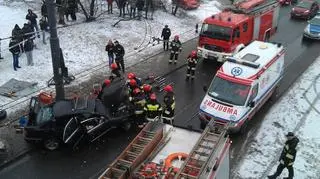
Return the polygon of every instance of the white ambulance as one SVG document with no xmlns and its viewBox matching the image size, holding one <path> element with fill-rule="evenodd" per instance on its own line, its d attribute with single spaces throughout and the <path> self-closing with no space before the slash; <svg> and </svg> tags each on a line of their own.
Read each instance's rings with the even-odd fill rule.
<svg viewBox="0 0 320 179">
<path fill-rule="evenodd" d="M 210 85 L 206 90 L 206 94 L 200 106 L 199 117 L 201 124 L 201 128 L 204 128 L 207 123 L 212 119 L 218 121 L 228 123 L 231 125 L 230 130 L 232 132 L 244 132 L 248 122 L 259 109 L 272 95 L 276 91 L 283 76 L 284 66 L 284 58 L 285 50 L 281 44 L 264 42 L 259 41 L 255 41 L 233 56 L 228 58 L 227 60 L 217 72 Z"/>
</svg>

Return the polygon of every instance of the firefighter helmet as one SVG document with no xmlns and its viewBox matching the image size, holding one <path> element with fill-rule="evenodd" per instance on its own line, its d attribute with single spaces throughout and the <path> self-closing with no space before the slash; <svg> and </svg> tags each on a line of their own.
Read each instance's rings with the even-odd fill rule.
<svg viewBox="0 0 320 179">
<path fill-rule="evenodd" d="M 174 39 L 179 40 L 179 35 L 175 35 L 174 38 Z"/>
<path fill-rule="evenodd" d="M 197 51 L 195 50 L 194 49 L 191 53 L 191 57 L 196 57 L 197 55 Z"/>
<path fill-rule="evenodd" d="M 173 89 L 171 85 L 167 85 L 164 87 L 164 91 L 169 92 L 173 92 Z"/>
<path fill-rule="evenodd" d="M 138 94 L 142 91 L 138 88 L 135 88 L 133 91 L 134 94 Z"/>
<path fill-rule="evenodd" d="M 129 85 L 133 87 L 138 85 L 137 84 L 136 80 L 132 79 L 129 81 Z"/>
<path fill-rule="evenodd" d="M 111 82 L 109 79 L 105 79 L 104 82 L 105 85 L 108 86 L 112 83 Z"/>
<path fill-rule="evenodd" d="M 118 68 L 117 64 L 116 63 L 112 63 L 111 65 L 111 69 L 114 70 Z"/>
<path fill-rule="evenodd" d="M 151 101 L 152 100 L 156 100 L 156 94 L 154 93 L 153 92 L 150 96 Z"/>
<path fill-rule="evenodd" d="M 136 75 L 135 74 L 131 72 L 132 73 L 128 73 L 127 77 L 128 79 L 132 79 L 136 78 Z"/>
<path fill-rule="evenodd" d="M 148 84 L 144 84 L 143 87 L 144 92 L 150 92 L 152 90 L 152 86 Z"/>
</svg>

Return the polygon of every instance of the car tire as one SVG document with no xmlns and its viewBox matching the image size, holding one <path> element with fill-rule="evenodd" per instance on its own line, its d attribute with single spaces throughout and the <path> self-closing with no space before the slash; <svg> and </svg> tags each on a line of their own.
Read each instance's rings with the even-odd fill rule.
<svg viewBox="0 0 320 179">
<path fill-rule="evenodd" d="M 246 120 L 241 127 L 239 132 L 240 132 L 241 135 L 245 134 L 247 130 L 248 126 L 249 119 L 246 119 Z"/>
<path fill-rule="evenodd" d="M 204 130 L 206 128 L 207 124 L 206 123 L 201 121 L 200 124 L 200 129 Z"/>
<path fill-rule="evenodd" d="M 58 149 L 60 145 L 60 141 L 56 138 L 54 137 L 50 137 L 52 138 L 48 138 L 44 140 L 43 144 L 45 149 L 52 151 L 56 150 Z"/>
<path fill-rule="evenodd" d="M 4 120 L 7 116 L 7 114 L 6 110 L 0 110 L 0 120 Z"/>
<path fill-rule="evenodd" d="M 121 127 L 124 131 L 129 131 L 130 130 L 132 126 L 131 122 L 126 122 L 122 124 Z"/>
</svg>

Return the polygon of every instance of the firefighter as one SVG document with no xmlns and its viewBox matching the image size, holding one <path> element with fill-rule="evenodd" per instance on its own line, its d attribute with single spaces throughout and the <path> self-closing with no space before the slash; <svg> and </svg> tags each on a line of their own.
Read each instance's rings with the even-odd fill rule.
<svg viewBox="0 0 320 179">
<path fill-rule="evenodd" d="M 197 53 L 194 49 L 188 57 L 187 60 L 187 67 L 186 80 L 189 80 L 190 76 L 192 81 L 193 79 L 194 81 L 195 76 L 195 72 L 197 63 L 198 62 Z"/>
<path fill-rule="evenodd" d="M 132 94 L 135 88 L 139 88 L 139 86 L 137 84 L 136 80 L 132 79 L 130 80 L 129 80 L 127 84 L 128 86 L 128 95 L 131 96 L 132 96 Z"/>
<path fill-rule="evenodd" d="M 133 91 L 132 96 L 129 97 L 129 99 L 133 106 L 135 116 L 135 120 L 139 128 L 142 128 L 144 123 L 145 123 L 144 110 L 144 106 L 146 102 L 145 97 L 143 93 L 139 88 L 135 88 Z"/>
<path fill-rule="evenodd" d="M 171 64 L 173 60 L 173 56 L 174 58 L 174 64 L 178 63 L 177 62 L 178 56 L 180 54 L 178 53 L 182 51 L 182 45 L 179 39 L 179 37 L 180 36 L 176 35 L 175 34 L 174 39 L 175 40 L 171 41 L 170 46 L 171 51 L 170 55 L 169 64 Z"/>
<path fill-rule="evenodd" d="M 150 96 L 152 93 L 152 86 L 148 84 L 144 84 L 142 87 L 142 89 L 145 95 L 145 99 L 148 100 L 149 100 Z"/>
<path fill-rule="evenodd" d="M 174 118 L 175 104 L 175 99 L 173 91 L 173 87 L 170 85 L 168 85 L 164 87 L 164 90 L 166 93 L 163 100 L 164 104 L 164 110 L 162 115 L 162 119 L 164 119 L 164 123 L 170 123 L 172 126 Z"/>
<path fill-rule="evenodd" d="M 111 82 L 111 80 L 109 79 L 105 79 L 103 84 L 102 85 L 100 89 L 94 89 L 94 90 L 93 94 L 97 95 L 97 98 L 101 100 L 102 95 L 105 88 L 110 86 Z"/>
<path fill-rule="evenodd" d="M 289 172 L 289 176 L 284 178 L 289 179 L 293 179 L 294 173 L 293 166 L 296 156 L 296 147 L 299 142 L 299 139 L 295 136 L 293 132 L 288 132 L 287 136 L 286 134 L 287 140 L 280 156 L 279 160 L 280 162 L 278 166 L 275 174 L 268 176 L 269 179 L 276 179 L 282 172 L 284 168 L 287 168 Z"/>
<path fill-rule="evenodd" d="M 141 86 L 142 84 L 141 79 L 139 78 L 137 78 L 136 74 L 131 72 L 129 74 L 128 72 L 127 79 L 129 82 L 132 78 L 133 79 L 136 81 L 138 86 Z"/>
<path fill-rule="evenodd" d="M 112 63 L 110 66 L 111 70 L 111 74 L 109 78 L 112 82 L 116 77 L 121 78 L 122 78 L 120 71 L 120 69 L 119 69 L 117 64 L 116 63 Z"/>
<path fill-rule="evenodd" d="M 150 100 L 147 101 L 144 107 L 145 115 L 147 121 L 156 121 L 160 119 L 161 119 L 162 108 L 160 103 L 157 101 L 156 96 L 153 92 L 150 96 Z M 159 119 L 156 119 L 157 118 Z"/>
</svg>

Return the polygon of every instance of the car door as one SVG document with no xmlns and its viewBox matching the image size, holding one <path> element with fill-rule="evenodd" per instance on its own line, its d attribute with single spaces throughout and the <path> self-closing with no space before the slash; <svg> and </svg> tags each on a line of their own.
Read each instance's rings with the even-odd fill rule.
<svg viewBox="0 0 320 179">
<path fill-rule="evenodd" d="M 65 127 L 64 129 L 63 136 L 63 142 L 69 145 L 73 145 L 74 148 L 81 140 L 84 136 L 86 132 L 86 131 L 81 125 L 79 122 L 77 117 L 72 117 L 68 122 Z"/>
</svg>

